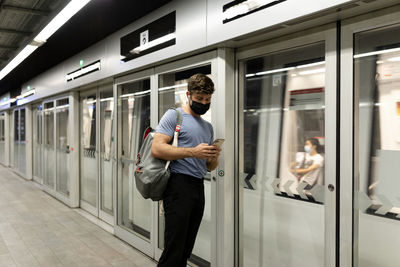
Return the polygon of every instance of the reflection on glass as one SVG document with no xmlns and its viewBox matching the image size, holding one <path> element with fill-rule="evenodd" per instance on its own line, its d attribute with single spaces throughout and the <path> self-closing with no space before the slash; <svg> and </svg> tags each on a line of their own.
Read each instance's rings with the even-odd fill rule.
<svg viewBox="0 0 400 267">
<path fill-rule="evenodd" d="M 354 36 L 355 51 L 354 60 L 354 86 L 359 95 L 359 103 L 354 104 L 359 107 L 358 129 L 359 137 L 358 146 L 359 156 L 358 169 L 354 171 L 355 182 L 354 195 L 359 211 L 355 212 L 354 239 L 357 244 L 358 251 L 354 266 L 400 266 L 400 259 L 397 248 L 400 235 L 399 221 L 400 217 L 400 183 L 398 178 L 400 157 L 400 45 L 400 25 L 359 33 Z"/>
<path fill-rule="evenodd" d="M 5 164 L 5 116 L 3 112 L 1 115 L 0 113 L 0 163 L 1 163 Z"/>
<path fill-rule="evenodd" d="M 34 144 L 33 153 L 33 173 L 34 177 L 38 177 L 36 178 L 42 179 L 42 105 L 40 105 L 33 108 L 33 140 Z"/>
<path fill-rule="evenodd" d="M 81 160 L 80 177 L 81 199 L 95 207 L 97 207 L 97 165 L 97 156 L 96 133 L 96 94 L 90 95 L 81 99 L 81 141 L 80 158 Z"/>
<path fill-rule="evenodd" d="M 55 164 L 54 155 L 54 102 L 44 103 L 44 133 L 43 140 L 44 158 L 43 156 L 44 164 L 44 184 L 52 188 L 54 187 L 54 174 L 55 176 L 54 169 Z"/>
<path fill-rule="evenodd" d="M 56 146 L 57 168 L 57 175 L 56 173 L 57 181 L 57 191 L 66 195 L 69 196 L 69 163 L 70 159 L 69 154 L 69 137 L 68 133 L 69 129 L 69 99 L 63 99 L 61 100 L 57 100 L 56 115 Z"/>
<path fill-rule="evenodd" d="M 100 92 L 100 138 L 101 142 L 100 146 L 101 156 L 101 185 L 101 210 L 105 211 L 111 215 L 113 214 L 113 175 L 114 163 L 111 157 L 114 155 L 112 141 L 113 143 L 113 115 L 114 105 L 113 92 L 112 88 L 109 90 Z"/>
<path fill-rule="evenodd" d="M 207 65 L 181 71 L 168 73 L 159 76 L 159 87 L 158 91 L 159 111 L 159 120 L 169 108 L 177 108 L 187 104 L 188 102 L 188 98 L 186 94 L 188 87 L 187 80 L 193 75 L 199 73 L 207 75 L 211 78 L 211 65 Z M 211 194 L 210 173 L 208 173 L 205 178 L 204 184 L 205 198 L 205 208 L 203 218 L 197 236 L 196 241 L 190 261 L 199 266 L 209 266 L 211 259 L 211 234 L 212 230 L 211 213 Z M 158 234 L 158 247 L 162 249 L 164 248 L 164 216 L 159 216 Z M 206 114 L 202 115 L 202 118 L 211 123 L 211 107 Z"/>
<path fill-rule="evenodd" d="M 25 174 L 26 170 L 26 153 L 25 148 L 26 150 L 25 137 L 25 119 L 26 111 L 23 107 L 23 109 L 20 109 L 20 115 L 18 129 L 19 127 L 19 140 L 17 145 L 18 147 L 18 168 L 19 172 Z"/>
<path fill-rule="evenodd" d="M 15 110 L 14 113 L 14 146 L 13 150 L 14 152 L 13 163 L 13 167 L 17 169 L 18 168 L 19 158 L 19 140 L 20 136 L 19 131 L 19 110 Z"/>
<path fill-rule="evenodd" d="M 243 188 L 241 218 L 242 234 L 239 238 L 243 248 L 243 266 L 324 266 L 324 209 L 322 205 L 309 205 L 305 202 L 323 202 L 323 199 L 314 199 L 314 191 L 322 192 L 324 156 L 323 150 L 324 140 L 324 97 L 325 79 L 324 42 L 243 61 L 240 65 L 241 80 L 240 85 L 240 123 L 239 170 Z M 303 234 L 312 231 L 313 236 Z"/>
<path fill-rule="evenodd" d="M 151 200 L 145 200 L 137 190 L 136 188 L 134 176 L 136 157 L 142 142 L 143 134 L 150 125 L 150 80 L 147 79 L 125 84 L 118 86 L 119 112 L 120 122 L 119 126 L 121 143 L 119 154 L 121 158 L 121 170 L 122 176 L 119 181 L 120 186 L 118 188 L 119 194 L 119 211 L 118 224 L 128 230 L 133 232 L 146 240 L 150 240 L 151 214 Z"/>
</svg>

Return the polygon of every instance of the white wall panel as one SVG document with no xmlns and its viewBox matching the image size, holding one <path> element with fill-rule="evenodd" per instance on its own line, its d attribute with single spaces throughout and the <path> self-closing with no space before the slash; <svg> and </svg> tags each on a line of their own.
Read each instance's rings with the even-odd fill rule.
<svg viewBox="0 0 400 267">
<path fill-rule="evenodd" d="M 202 48 L 206 46 L 206 0 L 199 1 L 193 0 L 176 0 L 166 5 L 97 43 L 94 45 L 28 82 L 23 85 L 23 88 L 29 85 L 36 90 L 36 94 L 25 99 L 24 103 L 67 91 L 108 77 L 115 76 L 140 68 Z M 129 61 L 125 63 L 120 63 L 120 38 L 174 11 L 176 11 L 176 44 L 144 56 Z M 79 63 L 82 58 L 84 61 L 84 66 L 101 59 L 101 70 L 75 80 L 70 82 L 66 82 L 66 74 L 78 69 L 80 67 Z"/>
<path fill-rule="evenodd" d="M 313 0 L 304 0 L 300 1 L 292 0 L 288 0 L 273 6 L 256 12 L 224 24 L 223 23 L 223 6 L 228 3 L 232 2 L 232 0 L 207 0 L 207 41 L 208 45 L 214 44 L 234 38 L 279 24 L 293 19 L 302 17 L 334 6 L 343 4 L 352 1 L 350 0 L 327 0 L 323 1 Z"/>
</svg>

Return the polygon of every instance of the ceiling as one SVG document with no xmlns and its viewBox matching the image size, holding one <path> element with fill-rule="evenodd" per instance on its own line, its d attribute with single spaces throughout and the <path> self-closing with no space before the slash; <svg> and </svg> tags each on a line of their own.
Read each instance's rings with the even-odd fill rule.
<svg viewBox="0 0 400 267">
<path fill-rule="evenodd" d="M 93 0 L 74 16 L 29 57 L 16 68 L 0 81 L 0 96 L 10 91 L 12 97 L 20 94 L 21 85 L 25 82 L 85 49 L 116 31 L 162 6 L 172 0 L 154 0 L 150 1 L 130 0 Z M 0 0 L 0 69 L 6 66 L 37 34 L 58 12 L 70 2 L 65 0 Z"/>
</svg>

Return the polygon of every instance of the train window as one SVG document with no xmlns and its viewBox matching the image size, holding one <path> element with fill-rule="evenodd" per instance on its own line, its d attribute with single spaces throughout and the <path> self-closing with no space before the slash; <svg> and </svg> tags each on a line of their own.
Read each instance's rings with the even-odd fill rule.
<svg viewBox="0 0 400 267">
<path fill-rule="evenodd" d="M 354 85 L 359 94 L 359 124 L 360 186 L 359 190 L 370 201 L 366 212 L 373 215 L 382 216 L 399 220 L 400 216 L 400 207 L 398 190 L 400 182 L 396 175 L 400 170 L 399 164 L 400 160 L 400 84 L 400 26 L 393 26 L 359 33 L 354 36 L 355 49 L 354 62 Z"/>
<path fill-rule="evenodd" d="M 315 44 L 303 48 L 301 53 L 296 50 L 290 50 L 275 54 L 248 60 L 244 64 L 244 82 L 242 109 L 242 116 L 241 163 L 240 167 L 244 176 L 244 185 L 246 189 L 257 190 L 261 177 L 273 178 L 274 190 L 277 195 L 287 196 L 302 199 L 308 201 L 315 201 L 311 192 L 314 185 L 323 185 L 324 164 L 324 109 L 325 66 L 324 55 L 324 44 Z"/>
</svg>

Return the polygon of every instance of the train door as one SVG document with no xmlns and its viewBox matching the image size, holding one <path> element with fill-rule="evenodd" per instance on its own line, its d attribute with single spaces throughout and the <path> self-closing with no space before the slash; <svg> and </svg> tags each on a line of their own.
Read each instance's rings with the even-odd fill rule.
<svg viewBox="0 0 400 267">
<path fill-rule="evenodd" d="M 5 165 L 5 164 L 6 156 L 5 158 L 6 153 L 5 148 L 6 148 L 5 139 L 5 113 L 0 113 L 0 163 Z"/>
<path fill-rule="evenodd" d="M 346 178 L 342 180 L 341 201 L 341 215 L 342 221 L 354 226 L 341 227 L 341 250 L 344 254 L 341 258 L 341 266 L 400 266 L 400 256 L 397 249 L 400 245 L 400 196 L 399 192 L 400 150 L 400 18 L 399 9 L 392 9 L 371 13 L 361 19 L 357 18 L 343 22 L 342 37 L 342 113 L 341 121 L 343 122 L 342 132 L 341 177 Z"/>
<path fill-rule="evenodd" d="M 33 179 L 37 182 L 41 184 L 43 183 L 43 147 L 42 142 L 43 138 L 42 134 L 43 130 L 43 104 L 38 104 L 33 106 L 32 118 L 33 136 Z"/>
<path fill-rule="evenodd" d="M 114 183 L 115 161 L 113 129 L 114 129 L 114 107 L 113 86 L 109 83 L 84 92 L 80 93 L 80 203 L 81 207 L 95 216 L 112 225 L 114 224 Z"/>
<path fill-rule="evenodd" d="M 237 260 L 240 266 L 335 266 L 335 236 L 336 134 L 336 33 L 335 25 L 331 25 L 328 30 L 298 37 L 294 37 L 288 41 L 270 41 L 268 45 L 254 47 L 250 49 L 242 48 L 237 51 L 238 67 L 238 121 L 236 130 L 238 146 L 237 153 L 237 169 L 236 214 Z"/>
</svg>

